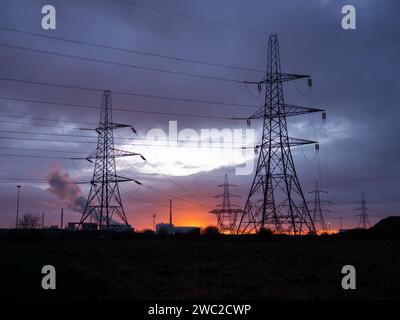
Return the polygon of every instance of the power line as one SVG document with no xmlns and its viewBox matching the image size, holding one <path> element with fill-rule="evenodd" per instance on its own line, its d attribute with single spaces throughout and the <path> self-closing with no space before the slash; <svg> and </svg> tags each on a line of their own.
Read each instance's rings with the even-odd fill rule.
<svg viewBox="0 0 400 320">
<path fill-rule="evenodd" d="M 152 192 L 156 192 L 161 194 L 165 194 L 168 198 L 169 199 L 173 198 L 175 200 L 179 200 L 187 203 L 192 205 L 192 207 L 191 208 L 179 207 L 173 207 L 177 209 L 188 210 L 193 209 L 193 205 L 194 205 L 198 206 L 199 204 L 186 199 L 175 196 L 167 195 L 166 193 L 156 189 L 153 189 Z M 136 197 L 132 195 L 122 191 L 120 191 L 122 195 L 133 199 L 134 200 L 142 202 L 150 205 L 159 207 L 164 208 L 170 208 L 170 206 L 163 205 L 156 203 L 153 201 L 148 201 L 141 198 Z M 142 186 L 147 186 L 145 185 L 144 185 Z"/>
<path fill-rule="evenodd" d="M 165 177 L 166 175 L 167 179 L 180 188 L 190 196 L 194 199 L 197 199 L 188 189 L 173 179 L 172 176 L 171 172 L 164 166 L 162 161 L 159 161 L 160 164 L 164 169 L 166 171 L 170 174 L 169 175 L 162 172 L 161 172 Z M 156 159 L 158 160 L 158 158 L 154 152 L 147 146 L 145 146 L 149 152 L 151 152 Z M 202 205 L 203 207 L 208 209 L 207 204 L 206 205 Z M 201 200 L 199 201 L 204 203 L 206 203 Z"/>
<path fill-rule="evenodd" d="M 216 116 L 196 114 L 181 113 L 175 112 L 163 112 L 132 109 L 129 107 L 118 107 L 113 110 L 120 112 L 140 113 L 157 115 L 176 116 L 196 118 L 200 118 L 222 120 L 234 120 L 234 117 Z M 88 109 L 92 109 L 98 111 L 99 107 L 92 105 L 87 105 L 67 103 L 57 102 L 45 100 L 35 99 L 27 99 L 10 97 L 6 97 L 0 96 L 0 100 L 12 101 L 19 102 L 26 102 L 40 104 L 53 105 L 67 107 L 72 107 Z M 55 120 L 50 120 L 42 119 L 40 120 L 55 122 L 55 121 L 59 122 L 61 121 Z M 27 118 L 35 120 L 34 118 L 24 117 Z"/>
<path fill-rule="evenodd" d="M 179 195 L 175 193 L 162 190 L 159 189 L 153 186 L 147 185 L 143 185 L 148 188 L 154 192 L 154 191 L 165 195 L 170 198 L 172 198 L 186 202 L 202 206 L 202 207 L 207 208 L 207 206 L 203 205 L 201 200 L 197 198 L 191 193 L 187 189 L 183 189 L 189 196 L 193 198 L 193 200 L 185 199 L 183 195 Z M 170 180 L 174 184 L 179 187 L 181 187 L 179 183 L 173 181 L 171 177 L 167 175 L 165 175 L 169 181 Z"/>
<path fill-rule="evenodd" d="M 33 155 L 22 155 L 10 154 L 6 154 L 0 153 L 0 157 L 15 157 L 28 158 L 32 158 L 49 159 L 67 160 L 69 160 L 72 158 L 60 157 L 47 156 Z"/>
<path fill-rule="evenodd" d="M 50 179 L 46 178 L 0 178 L 0 182 L 9 183 L 21 182 L 30 183 L 48 183 Z M 147 185 L 142 185 L 152 190 L 152 192 L 156 192 L 162 194 L 163 194 L 168 197 L 171 198 L 171 197 L 178 200 L 189 203 L 199 205 L 199 204 L 190 200 L 183 198 L 183 196 L 174 193 L 168 192 L 163 191 L 157 188 Z M 90 183 L 90 181 L 84 180 L 67 180 L 69 181 L 58 179 L 53 179 L 52 177 L 51 181 L 59 181 L 64 183 L 73 184 L 86 184 Z M 124 192 L 120 192 L 123 194 L 127 196 L 132 196 Z M 147 202 L 151 205 L 153 203 Z M 168 207 L 169 209 L 169 206 L 165 206 Z"/>
<path fill-rule="evenodd" d="M 142 146 L 147 147 L 157 147 L 168 148 L 172 147 L 181 148 L 206 149 L 211 149 L 234 150 L 245 150 L 254 149 L 254 147 L 249 147 L 245 146 L 239 147 L 231 146 L 227 147 L 225 146 L 221 146 L 205 145 L 207 146 L 199 145 L 181 145 L 173 146 L 165 144 L 153 144 L 137 143 L 132 144 L 122 144 L 125 146 L 133 146 L 138 147 Z M 24 138 L 16 137 L 0 136 L 0 139 L 11 140 L 34 141 L 65 143 L 83 144 L 82 143 L 88 144 L 92 144 L 96 143 L 96 140 L 90 141 L 86 141 L 64 140 L 54 139 L 32 138 Z M 73 158 L 62 158 L 65 159 L 75 159 Z M 171 142 L 178 142 L 180 141 L 175 141 L 171 140 Z M 192 142 L 195 143 L 201 143 L 200 141 L 198 142 Z"/>
<path fill-rule="evenodd" d="M 70 160 L 74 158 L 66 157 L 43 156 L 30 155 L 26 155 L 20 154 L 19 155 L 13 154 L 0 154 L 0 156 L 12 157 L 31 158 L 51 159 L 66 160 Z M 166 175 L 167 178 L 172 182 L 183 190 L 189 195 L 195 199 L 201 202 L 206 203 L 202 201 L 197 199 L 188 189 L 170 177 L 170 176 Z M 55 141 L 57 140 L 45 139 L 40 139 L 28 138 L 26 139 L 19 139 L 22 140 L 29 140 L 50 141 Z M 142 145 L 147 147 L 152 145 L 140 144 L 131 144 L 134 146 L 138 146 Z M 199 148 L 198 146 L 178 146 L 181 147 L 186 147 Z M 55 134 L 53 135 L 68 136 L 77 136 L 75 135 L 69 135 Z M 19 133 L 34 134 L 31 132 L 17 132 Z M 9 137 L 0 137 L 1 140 L 3 138 L 8 139 L 13 139 Z M 76 142 L 74 141 L 69 141 L 63 140 L 59 142 Z M 87 143 L 87 141 L 79 141 L 79 143 Z M 210 147 L 214 147 L 215 149 L 215 146 L 207 146 Z M 163 147 L 169 147 L 164 145 Z M 232 149 L 235 147 L 231 147 Z M 206 207 L 205 205 L 202 206 Z M 242 148 L 237 148 L 240 149 Z M 167 170 L 165 167 L 164 168 Z"/>
<path fill-rule="evenodd" d="M 169 206 L 167 206 L 155 203 L 152 200 L 151 202 L 143 199 L 141 198 L 136 197 L 125 193 L 125 192 L 120 191 L 120 193 L 124 196 L 132 199 L 136 201 L 142 202 L 148 204 L 152 206 L 154 206 L 162 208 L 169 208 Z"/>
<path fill-rule="evenodd" d="M 170 198 L 172 197 L 172 198 L 180 200 L 186 202 L 198 205 L 200 204 L 195 202 L 194 201 L 183 198 L 183 195 L 180 195 L 172 192 L 168 192 L 155 187 L 150 185 L 143 184 L 142 186 L 147 188 L 151 190 L 152 192 L 156 192 L 164 195 Z M 17 182 L 38 183 L 48 183 L 49 179 L 47 178 L 0 178 L 0 182 Z M 91 182 L 88 180 L 71 180 L 51 179 L 53 181 L 61 181 L 66 183 L 75 184 L 87 184 Z"/>
<path fill-rule="evenodd" d="M 229 82 L 242 84 L 251 82 L 252 81 L 239 80 L 221 77 L 204 75 L 200 74 L 183 72 L 163 69 L 152 67 L 148 67 L 135 65 L 127 63 L 116 62 L 112 61 L 86 57 L 68 54 L 59 53 L 51 51 L 46 50 L 36 49 L 25 47 L 0 43 L 0 47 L 4 47 L 7 48 L 44 54 L 73 59 L 98 63 L 117 66 L 143 70 L 148 71 L 158 72 L 171 74 L 183 76 L 199 78 L 212 80 Z"/>
<path fill-rule="evenodd" d="M 121 3 L 129 5 L 156 12 L 170 15 L 187 19 L 197 20 L 198 21 L 205 22 L 221 26 L 235 29 L 243 31 L 257 33 L 261 34 L 266 35 L 266 31 L 258 29 L 242 26 L 226 23 L 206 18 L 198 17 L 190 15 L 175 12 L 161 9 L 159 8 L 151 7 L 133 2 L 125 0 L 112 0 L 112 1 Z"/>
<path fill-rule="evenodd" d="M 114 140 L 142 141 L 154 143 L 152 142 L 161 142 L 184 143 L 202 143 L 223 144 L 224 148 L 228 144 L 235 146 L 236 144 L 230 141 L 214 141 L 209 139 L 207 140 L 200 140 L 196 141 L 182 140 L 162 139 L 152 140 L 145 138 L 139 138 L 141 139 L 130 137 L 125 137 L 117 136 Z M 41 132 L 23 131 L 1 130 L 0 129 L 0 133 L 20 134 L 33 135 L 40 135 L 68 137 L 91 138 L 97 138 L 96 136 L 71 134 L 55 133 Z M 158 146 L 156 145 L 150 144 L 150 146 Z M 79 142 L 81 141 L 76 141 Z"/>
<path fill-rule="evenodd" d="M 36 183 L 48 183 L 49 181 L 49 179 L 39 178 L 2 178 L 1 177 L 0 182 L 8 183 L 13 182 Z M 65 181 L 67 180 L 55 179 L 50 179 L 53 181 L 59 181 L 64 183 L 73 184 L 86 184 L 90 183 L 89 181 L 79 180 L 74 180 L 76 181 L 71 180 Z"/>
<path fill-rule="evenodd" d="M 96 138 L 96 136 L 84 135 L 69 134 L 51 133 L 30 132 L 24 131 L 18 131 L 4 130 L 0 130 L 0 133 L 5 133 L 20 134 L 39 135 L 56 136 L 60 136 L 86 138 Z M 128 138 L 117 138 L 120 139 L 130 139 Z"/>
<path fill-rule="evenodd" d="M 167 195 L 168 197 L 172 197 L 186 202 L 196 204 L 208 209 L 208 205 L 203 205 L 207 203 L 203 201 L 196 197 L 186 188 L 176 181 L 172 179 L 172 177 L 165 175 L 172 183 L 181 188 L 191 197 L 198 202 L 194 202 L 188 199 L 182 198 L 182 196 L 175 193 L 163 191 L 153 186 L 147 185 L 143 185 L 153 191 Z M 0 179 L 0 182 L 18 182 L 39 183 L 48 183 L 48 180 L 42 179 L 30 179 L 8 178 Z M 71 158 L 56 157 L 46 156 L 22 155 L 6 154 L 0 154 L 0 156 L 15 157 L 49 159 L 71 160 Z M 68 183 L 85 184 L 90 183 L 85 181 L 71 181 Z"/>
<path fill-rule="evenodd" d="M 83 154 L 87 154 L 87 152 L 80 151 L 64 150 L 56 150 L 44 149 L 26 148 L 9 147 L 5 147 L 1 146 L 0 149 L 7 150 L 27 151 L 40 152 L 60 153 L 70 153 Z"/>
<path fill-rule="evenodd" d="M 55 102 L 43 100 L 33 99 L 14 98 L 12 97 L 0 97 L 1 100 L 11 101 L 22 102 L 27 102 L 41 104 L 56 105 L 61 106 L 65 106 L 81 108 L 92 109 L 96 109 L 97 112 L 100 108 L 96 106 L 90 105 L 75 104 L 69 103 Z"/>
<path fill-rule="evenodd" d="M 0 178 L 0 183 L 20 183 L 18 182 L 37 184 L 49 184 L 49 178 Z M 172 198 L 194 205 L 202 205 L 199 203 L 197 203 L 191 200 L 186 199 L 179 195 L 172 193 L 163 191 L 157 188 L 147 185 L 142 186 L 149 188 L 152 192 L 156 192 L 164 195 L 170 198 Z M 91 181 L 81 180 L 71 180 L 51 179 L 51 181 L 59 181 L 63 183 L 70 184 L 89 184 Z M 161 205 L 157 205 L 151 202 L 146 201 L 140 198 L 140 201 L 153 205 L 165 207 Z M 132 196 L 124 192 L 120 192 L 124 195 L 133 198 Z"/>
<path fill-rule="evenodd" d="M 30 138 L 24 138 L 12 137 L 8 137 L 0 136 L 0 139 L 13 140 L 33 141 L 35 141 L 52 142 L 73 143 L 77 144 L 82 143 L 87 143 L 92 144 L 97 142 L 95 140 L 91 141 L 82 141 L 66 140 L 48 139 Z"/>
<path fill-rule="evenodd" d="M 0 123 L 7 123 L 15 125 L 15 124 L 20 125 L 32 126 L 37 127 L 48 127 L 57 128 L 74 129 L 80 129 L 76 127 L 73 127 L 63 126 L 44 124 L 35 124 L 27 122 L 20 122 L 5 120 L 0 120 Z"/>
<path fill-rule="evenodd" d="M 237 70 L 255 72 L 261 73 L 265 73 L 265 70 L 254 68 L 243 67 L 212 62 L 185 58 L 154 53 L 139 50 L 129 49 L 118 47 L 102 44 L 79 40 L 72 39 L 61 37 L 48 35 L 16 29 L 5 27 L 0 26 L 0 30 L 16 33 L 39 37 L 49 39 L 63 41 L 92 47 L 99 48 L 107 49 L 121 52 L 125 52 L 130 53 L 147 56 L 166 59 L 171 60 L 177 62 L 185 62 L 206 65 L 227 68 Z"/>
<path fill-rule="evenodd" d="M 4 113 L 0 113 L 0 117 L 14 118 L 21 119 L 25 119 L 43 121 L 50 122 L 55 123 L 53 122 L 64 123 L 71 123 L 69 122 L 64 120 L 54 119 L 45 118 L 26 116 L 16 115 L 12 115 Z M 96 126 L 97 125 L 92 122 L 82 122 L 74 121 L 74 124 L 80 124 Z M 2 99 L 1 96 L 0 99 Z M 67 127 L 70 128 L 72 127 Z"/>
<path fill-rule="evenodd" d="M 240 107 L 257 108 L 261 108 L 261 106 L 253 105 L 224 102 L 205 100 L 187 98 L 171 97 L 166 96 L 145 94 L 132 92 L 121 91 L 111 90 L 113 94 L 120 95 L 132 96 L 157 99 L 165 100 L 178 101 L 188 103 L 193 103 L 206 104 L 219 105 Z M 69 89 L 86 91 L 91 92 L 103 92 L 104 90 L 100 88 L 94 88 L 78 86 L 47 82 L 43 81 L 34 80 L 20 79 L 0 75 L 0 80 L 35 85 L 52 87 Z"/>
</svg>

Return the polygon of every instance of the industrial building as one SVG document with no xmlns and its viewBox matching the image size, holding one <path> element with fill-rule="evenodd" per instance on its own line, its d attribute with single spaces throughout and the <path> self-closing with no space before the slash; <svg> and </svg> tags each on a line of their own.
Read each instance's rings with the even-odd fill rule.
<svg viewBox="0 0 400 320">
<path fill-rule="evenodd" d="M 156 234 L 161 235 L 175 235 L 200 234 L 200 228 L 195 226 L 174 226 L 172 216 L 172 200 L 170 200 L 170 202 L 169 223 L 162 223 L 156 224 Z"/>
<path fill-rule="evenodd" d="M 91 231 L 95 231 L 99 230 L 99 226 L 98 223 L 87 222 L 83 223 L 75 222 L 70 222 L 67 227 L 66 230 L 74 230 Z M 134 230 L 132 226 L 131 225 L 119 224 L 110 224 L 108 227 L 108 231 L 123 232 L 133 232 Z"/>
</svg>

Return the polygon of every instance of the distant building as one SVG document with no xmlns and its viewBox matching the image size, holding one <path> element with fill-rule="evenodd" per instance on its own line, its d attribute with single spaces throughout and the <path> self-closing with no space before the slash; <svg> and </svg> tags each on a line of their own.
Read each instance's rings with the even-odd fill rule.
<svg viewBox="0 0 400 320">
<path fill-rule="evenodd" d="M 98 229 L 98 225 L 99 224 L 90 222 L 86 223 L 79 224 L 78 222 L 70 222 L 67 227 L 66 230 L 73 230 L 92 231 L 96 231 L 100 229 Z M 133 232 L 134 228 L 130 225 L 120 224 L 110 224 L 109 227 L 109 231 L 122 232 Z"/>
<path fill-rule="evenodd" d="M 174 226 L 173 224 L 159 223 L 160 224 L 156 224 L 156 233 L 159 234 L 166 234 L 170 235 L 174 234 Z"/>
<path fill-rule="evenodd" d="M 69 230 L 77 230 L 77 226 L 80 224 L 76 222 L 69 222 L 66 228 L 64 229 Z"/>
<path fill-rule="evenodd" d="M 170 200 L 170 208 L 169 219 L 169 223 L 162 223 L 156 224 L 156 234 L 161 235 L 170 235 L 179 234 L 183 235 L 188 234 L 200 234 L 200 229 L 199 227 L 191 226 L 175 226 L 172 222 L 172 200 Z"/>
<path fill-rule="evenodd" d="M 196 234 L 200 234 L 200 229 L 199 227 L 191 226 L 175 226 L 172 224 L 161 223 L 156 225 L 156 234 L 161 235 L 179 235 Z"/>
<path fill-rule="evenodd" d="M 97 230 L 97 223 L 84 223 L 80 224 L 79 222 L 69 222 L 66 228 L 66 230 L 78 230 L 80 227 L 80 230 L 89 231 L 93 231 Z"/>
<path fill-rule="evenodd" d="M 82 223 L 81 226 L 81 230 L 84 231 L 95 231 L 99 228 L 98 227 L 97 223 L 92 223 L 88 222 L 90 223 Z"/>
</svg>

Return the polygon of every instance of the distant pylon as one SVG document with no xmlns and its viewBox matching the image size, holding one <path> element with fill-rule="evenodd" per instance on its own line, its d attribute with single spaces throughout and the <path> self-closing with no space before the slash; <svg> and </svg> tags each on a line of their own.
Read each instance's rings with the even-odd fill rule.
<svg viewBox="0 0 400 320">
<path fill-rule="evenodd" d="M 367 211 L 368 209 L 366 205 L 366 202 L 364 192 L 362 194 L 361 208 L 356 209 L 361 211 L 361 214 L 357 215 L 360 217 L 358 225 L 358 228 L 366 229 L 371 226 L 370 225 Z"/>
<path fill-rule="evenodd" d="M 223 187 L 223 194 L 217 195 L 217 199 L 222 197 L 222 203 L 216 207 L 220 207 L 212 210 L 209 212 L 216 215 L 217 219 L 217 223 L 218 227 L 222 233 L 233 233 L 236 225 L 237 217 L 242 211 L 241 209 L 236 209 L 231 207 L 239 207 L 236 205 L 231 203 L 230 198 L 233 197 L 238 197 L 240 196 L 230 194 L 229 187 L 238 187 L 235 185 L 229 184 L 228 180 L 228 176 L 229 175 L 225 174 L 225 179 L 224 184 L 218 185 L 219 187 Z"/>
<path fill-rule="evenodd" d="M 103 93 L 99 127 L 87 130 L 95 130 L 98 134 L 97 148 L 86 159 L 90 162 L 95 162 L 93 177 L 91 181 L 91 187 L 85 208 L 80 221 L 79 226 L 83 224 L 88 217 L 93 218 L 97 221 L 100 230 L 109 230 L 111 224 L 116 222 L 128 225 L 128 221 L 124 211 L 118 185 L 119 182 L 133 181 L 140 185 L 141 183 L 130 178 L 122 177 L 117 174 L 116 162 L 116 158 L 121 157 L 134 156 L 138 155 L 144 160 L 143 156 L 137 153 L 130 152 L 119 150 L 114 148 L 114 143 L 113 130 L 120 128 L 131 128 L 134 133 L 137 131 L 131 126 L 112 122 L 112 109 L 111 92 L 108 90 Z"/>
<path fill-rule="evenodd" d="M 324 217 L 324 212 L 329 212 L 329 210 L 323 209 L 321 203 L 326 202 L 324 203 L 328 203 L 328 201 L 325 201 L 321 200 L 320 194 L 323 193 L 329 193 L 326 191 L 320 190 L 319 183 L 317 179 L 315 183 L 315 188 L 314 190 L 309 192 L 310 194 L 314 194 L 313 207 L 312 214 L 314 225 L 316 229 L 316 231 L 322 230 L 323 232 L 327 232 L 327 228 Z"/>
<path fill-rule="evenodd" d="M 265 103 L 261 109 L 247 119 L 249 125 L 251 119 L 263 119 L 263 131 L 261 143 L 255 149 L 259 154 L 258 161 L 255 174 L 245 206 L 237 228 L 237 233 L 254 233 L 266 228 L 278 233 L 299 234 L 306 232 L 315 232 L 315 228 L 297 175 L 290 147 L 317 143 L 312 141 L 289 137 L 286 117 L 324 111 L 316 109 L 285 104 L 282 83 L 288 81 L 307 78 L 310 88 L 312 84 L 310 76 L 282 73 L 281 68 L 278 37 L 273 33 L 269 38 L 268 46 L 267 73 L 263 80 L 256 83 L 260 88 L 261 84 L 266 84 Z"/>
</svg>

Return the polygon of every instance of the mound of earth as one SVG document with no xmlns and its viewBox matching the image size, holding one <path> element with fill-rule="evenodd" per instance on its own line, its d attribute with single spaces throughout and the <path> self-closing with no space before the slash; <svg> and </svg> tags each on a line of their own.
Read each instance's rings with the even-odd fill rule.
<svg viewBox="0 0 400 320">
<path fill-rule="evenodd" d="M 381 231 L 398 231 L 400 234 L 400 216 L 391 216 L 381 220 L 371 228 L 372 230 Z"/>
</svg>

